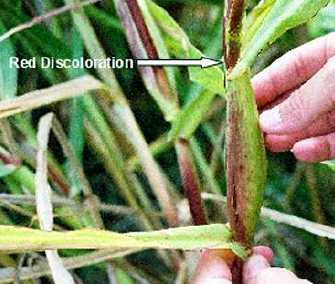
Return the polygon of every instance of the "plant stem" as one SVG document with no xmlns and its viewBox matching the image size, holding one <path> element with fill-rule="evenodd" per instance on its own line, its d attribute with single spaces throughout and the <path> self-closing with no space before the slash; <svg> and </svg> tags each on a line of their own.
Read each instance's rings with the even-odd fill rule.
<svg viewBox="0 0 335 284">
<path fill-rule="evenodd" d="M 245 0 L 227 0 L 226 5 L 224 21 L 224 32 L 225 30 L 224 40 L 225 60 L 227 71 L 231 70 L 236 64 L 239 58 L 241 47 L 241 35 L 242 23 L 245 6 Z"/>
<path fill-rule="evenodd" d="M 129 9 L 132 17 L 135 23 L 143 44 L 147 53 L 149 59 L 157 59 L 160 57 L 159 56 L 146 24 L 142 15 L 140 9 L 138 5 L 137 0 L 126 0 Z M 155 71 L 158 68 L 154 68 Z"/>
<path fill-rule="evenodd" d="M 189 149 L 189 143 L 187 140 L 179 139 L 176 145 L 177 154 L 183 185 L 185 192 L 187 198 L 189 203 L 191 215 L 195 225 L 203 225 L 207 223 L 204 210 L 203 209 L 201 197 L 199 189 L 200 187 L 200 183 L 199 178 L 194 167 L 192 154 Z"/>
<path fill-rule="evenodd" d="M 264 144 L 258 122 L 258 115 L 253 91 L 250 80 L 249 70 L 230 80 L 224 81 L 227 88 L 227 136 L 226 140 L 227 186 L 227 206 L 229 222 L 232 229 L 234 240 L 246 247 L 251 247 L 256 226 L 262 204 L 265 185 L 266 173 L 266 165 Z M 225 33 L 224 37 L 225 61 L 228 74 L 227 79 L 241 56 L 240 55 L 242 42 L 242 26 L 246 0 L 228 0 L 226 3 L 226 10 L 224 22 L 224 29 Z M 243 260 L 236 258 L 232 266 L 232 276 L 233 284 L 242 284 Z"/>
</svg>

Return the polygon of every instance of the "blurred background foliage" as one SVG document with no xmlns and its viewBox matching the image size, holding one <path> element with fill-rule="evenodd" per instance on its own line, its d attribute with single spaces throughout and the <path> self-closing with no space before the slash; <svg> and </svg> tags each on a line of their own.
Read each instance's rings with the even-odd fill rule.
<svg viewBox="0 0 335 284">
<path fill-rule="evenodd" d="M 22 196 L 31 194 L 33 190 L 34 155 L 37 120 L 48 111 L 54 111 L 60 120 L 92 186 L 94 192 L 105 205 L 127 206 L 106 164 L 108 160 L 104 151 L 104 145 L 110 143 L 103 127 L 112 129 L 130 170 L 135 176 L 150 203 L 157 209 L 152 192 L 130 145 L 108 120 L 102 108 L 96 105 L 89 108 L 81 97 L 53 105 L 1 121 L 0 178 L 0 223 L 24 226 L 36 226 L 35 210 L 33 205 L 12 202 L 6 194 Z M 269 163 L 269 174 L 265 200 L 265 206 L 331 226 L 335 226 L 335 183 L 334 174 L 330 168 L 323 164 L 311 165 L 297 163 L 290 153 L 276 154 L 268 153 Z M 274 265 L 283 266 L 316 283 L 335 283 L 335 254 L 334 243 L 291 227 L 265 220 L 260 224 L 256 239 L 257 243 L 271 246 L 275 253 Z M 156 159 L 173 185 L 174 192 L 180 198 L 182 192 L 177 161 L 173 147 L 166 141 L 166 134 L 170 128 L 153 100 L 148 94 L 138 73 L 134 70 L 115 70 L 116 76 L 129 102 L 147 142 L 156 144 Z M 87 56 L 79 33 L 76 29 L 68 12 L 12 36 L 9 42 L 0 43 L 0 62 L 10 54 L 15 54 L 21 58 L 41 57 L 72 58 Z M 184 29 L 193 44 L 210 57 L 220 58 L 222 53 L 222 0 L 158 0 L 154 2 L 165 8 Z M 199 170 L 204 191 L 210 191 L 211 184 L 207 176 L 208 168 L 221 192 L 225 193 L 224 163 L 222 143 L 223 138 L 224 102 L 218 97 L 207 117 L 195 134 L 193 151 Z M 52 137 L 50 145 L 50 166 L 53 170 L 53 188 L 57 196 L 67 196 L 70 190 L 70 198 L 83 205 L 78 208 L 66 206 L 61 202 L 57 209 L 56 224 L 63 229 L 76 229 L 92 225 L 87 212 L 84 199 L 67 158 L 63 154 L 56 138 Z M 160 256 L 151 250 L 115 260 L 112 264 L 117 283 L 173 283 L 177 272 L 172 267 L 164 264 Z M 335 4 L 331 4 L 308 24 L 288 32 L 260 55 L 253 69 L 255 74 L 287 51 L 310 40 L 335 30 Z M 84 8 L 107 55 L 122 58 L 132 57 L 112 0 L 106 0 Z M 2 99 L 47 87 L 90 72 L 95 75 L 94 71 L 82 70 L 71 71 L 44 69 L 19 70 L 17 82 L 14 74 L 4 79 L 5 91 L 0 93 Z M 62 0 L 1 0 L 0 19 L 0 34 L 14 27 L 65 4 Z M 112 207 L 101 211 L 106 229 L 123 232 L 141 229 L 136 218 L 129 207 Z M 111 273 L 107 262 L 74 270 L 79 283 L 110 283 Z M 184 106 L 195 94 L 198 86 L 188 80 L 184 69 L 176 71 L 178 94 Z M 41 254 L 11 255 L 0 255 L 0 265 L 4 267 L 28 265 L 43 260 Z M 206 200 L 210 222 L 222 221 L 222 210 L 214 210 L 223 207 Z M 87 125 L 86 120 L 90 115 L 101 118 L 107 124 L 95 128 Z M 63 251 L 62 256 L 80 255 L 81 252 Z M 248 11 L 259 1 L 249 1 Z M 180 201 L 178 205 L 181 212 L 187 212 Z M 42 277 L 43 283 L 49 283 L 50 279 Z M 186 215 L 184 222 L 189 223 L 189 219 Z"/>
</svg>

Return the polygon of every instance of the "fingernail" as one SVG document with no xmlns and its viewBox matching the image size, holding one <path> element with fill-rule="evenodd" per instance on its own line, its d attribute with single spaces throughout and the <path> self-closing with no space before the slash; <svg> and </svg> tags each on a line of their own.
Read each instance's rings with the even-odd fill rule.
<svg viewBox="0 0 335 284">
<path fill-rule="evenodd" d="M 263 131 L 267 133 L 275 133 L 282 130 L 282 120 L 279 112 L 279 108 L 278 107 L 274 107 L 273 109 L 265 111 L 260 115 L 260 125 Z"/>
</svg>

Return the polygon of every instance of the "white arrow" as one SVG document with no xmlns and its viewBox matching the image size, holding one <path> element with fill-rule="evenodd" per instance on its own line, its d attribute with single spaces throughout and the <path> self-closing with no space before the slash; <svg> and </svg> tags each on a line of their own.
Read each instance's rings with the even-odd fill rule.
<svg viewBox="0 0 335 284">
<path fill-rule="evenodd" d="M 143 67 L 168 66 L 188 66 L 188 67 L 192 66 L 196 67 L 207 68 L 219 65 L 223 63 L 221 60 L 216 60 L 208 58 L 203 57 L 200 59 L 138 59 L 136 60 L 137 64 L 137 66 Z"/>
</svg>

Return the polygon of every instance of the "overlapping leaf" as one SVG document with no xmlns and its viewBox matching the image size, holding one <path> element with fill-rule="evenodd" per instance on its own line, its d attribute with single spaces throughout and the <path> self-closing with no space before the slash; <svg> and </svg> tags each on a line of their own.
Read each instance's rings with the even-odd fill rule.
<svg viewBox="0 0 335 284">
<path fill-rule="evenodd" d="M 272 43 L 287 31 L 304 23 L 305 23 L 317 14 L 319 10 L 328 4 L 329 0 L 285 0 L 276 0 L 267 14 L 261 26 L 259 27 L 250 41 L 245 43 L 241 57 L 241 59 L 231 75 L 231 77 L 237 76 L 243 73 L 247 68 L 251 66 L 260 52 L 268 45 Z"/>
</svg>

